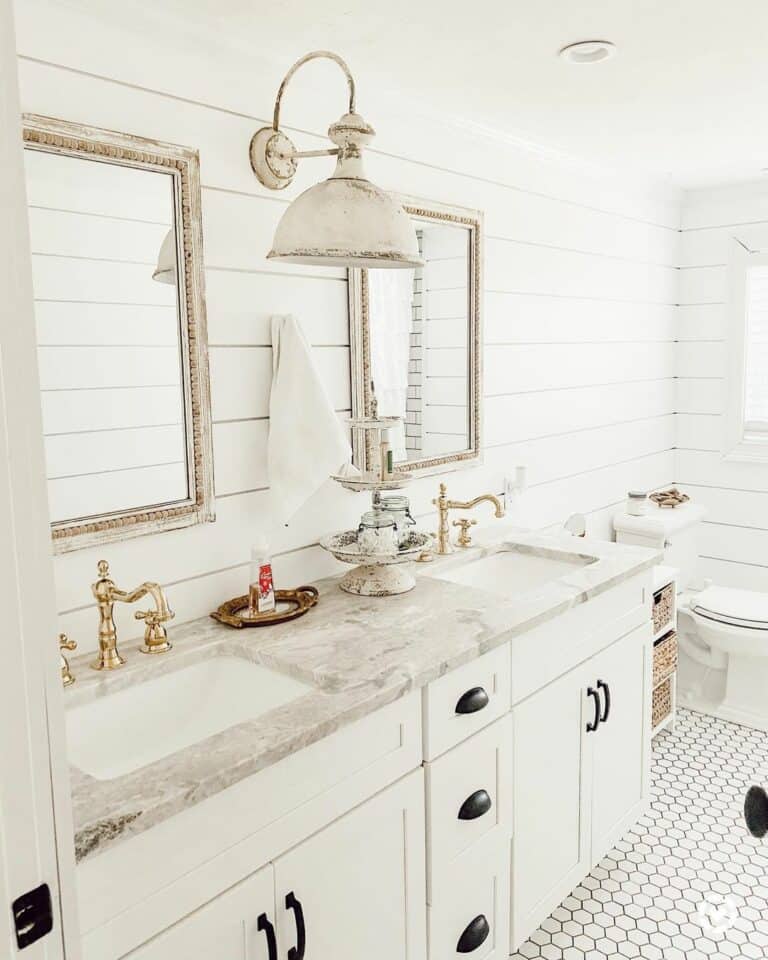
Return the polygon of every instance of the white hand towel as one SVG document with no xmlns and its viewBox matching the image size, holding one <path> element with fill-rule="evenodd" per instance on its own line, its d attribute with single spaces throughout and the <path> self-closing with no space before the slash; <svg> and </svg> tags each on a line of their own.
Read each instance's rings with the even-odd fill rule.
<svg viewBox="0 0 768 960">
<path fill-rule="evenodd" d="M 344 464 L 351 460 L 349 439 L 335 412 L 314 364 L 311 348 L 304 336 L 297 320 L 291 316 L 273 316 L 271 320 L 273 371 L 270 399 L 270 420 L 268 444 L 268 468 L 272 502 L 278 518 L 283 523 L 287 523 L 304 503 Z"/>
</svg>

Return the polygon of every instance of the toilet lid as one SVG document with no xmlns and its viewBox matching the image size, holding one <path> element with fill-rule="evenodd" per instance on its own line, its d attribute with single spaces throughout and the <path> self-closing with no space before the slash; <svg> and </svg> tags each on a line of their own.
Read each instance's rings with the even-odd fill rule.
<svg viewBox="0 0 768 960">
<path fill-rule="evenodd" d="M 711 586 L 706 588 L 692 600 L 691 607 L 694 612 L 709 619 L 731 625 L 768 630 L 768 593 L 755 591 Z"/>
</svg>

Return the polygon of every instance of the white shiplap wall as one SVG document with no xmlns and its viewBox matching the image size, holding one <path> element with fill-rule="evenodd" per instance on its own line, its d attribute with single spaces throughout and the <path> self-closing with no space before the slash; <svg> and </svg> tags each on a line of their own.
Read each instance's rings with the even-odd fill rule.
<svg viewBox="0 0 768 960">
<path fill-rule="evenodd" d="M 458 496 L 501 490 L 504 476 L 518 464 L 529 465 L 528 520 L 537 527 L 559 523 L 572 511 L 588 512 L 593 533 L 608 537 L 610 513 L 629 487 L 657 487 L 673 480 L 675 433 L 675 339 L 679 210 L 676 196 L 497 141 L 484 141 L 482 176 L 476 175 L 479 146 L 457 127 L 402 115 L 370 115 L 382 131 L 367 164 L 372 178 L 391 190 L 486 211 L 484 465 L 448 477 L 449 491 Z M 345 275 L 341 272 L 272 264 L 263 259 L 277 221 L 290 197 L 323 175 L 323 161 L 304 162 L 294 187 L 282 195 L 268 194 L 253 177 L 246 158 L 249 137 L 270 113 L 276 83 L 249 85 L 247 111 L 242 83 L 223 82 L 228 62 L 187 73 L 171 68 L 172 52 L 153 60 L 148 43 L 132 58 L 129 35 L 87 23 L 87 43 L 75 28 L 75 13 L 52 4 L 43 22 L 19 7 L 20 76 L 24 109 L 197 147 L 201 157 L 217 503 L 217 523 L 56 558 L 60 624 L 86 648 L 94 646 L 96 623 L 89 590 L 99 555 L 109 558 L 116 581 L 126 587 L 150 577 L 165 584 L 179 620 L 200 616 L 243 589 L 250 544 L 259 530 L 272 531 L 277 580 L 294 585 L 337 569 L 315 543 L 328 529 L 356 522 L 364 502 L 328 484 L 286 529 L 274 530 L 270 521 L 265 460 L 270 362 L 268 318 L 273 311 L 300 315 L 337 410 L 349 409 L 349 346 Z M 429 515 L 437 480 L 419 480 L 410 491 L 415 515 Z M 129 611 L 119 611 L 123 638 L 137 634 Z M 306 133 L 296 135 L 301 146 L 318 147 L 326 141 Z M 55 32 L 67 31 L 72 43 L 57 43 Z M 300 112 L 298 83 L 291 109 Z"/>
<path fill-rule="evenodd" d="M 678 447 L 675 474 L 683 489 L 707 506 L 708 513 L 701 537 L 702 574 L 723 585 L 768 591 L 768 464 L 724 461 L 722 455 L 726 390 L 729 249 L 735 235 L 754 249 L 762 249 L 768 230 L 768 185 L 764 180 L 714 189 L 687 191 L 683 198 L 681 248 L 681 296 L 678 371 Z"/>
</svg>

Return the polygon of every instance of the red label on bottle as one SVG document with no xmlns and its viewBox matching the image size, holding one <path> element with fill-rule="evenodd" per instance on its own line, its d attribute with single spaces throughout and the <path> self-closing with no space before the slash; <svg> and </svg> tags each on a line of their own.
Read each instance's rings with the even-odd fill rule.
<svg viewBox="0 0 768 960">
<path fill-rule="evenodd" d="M 259 569 L 259 590 L 262 597 L 268 596 L 271 592 L 273 588 L 273 580 L 271 564 L 262 564 Z"/>
</svg>

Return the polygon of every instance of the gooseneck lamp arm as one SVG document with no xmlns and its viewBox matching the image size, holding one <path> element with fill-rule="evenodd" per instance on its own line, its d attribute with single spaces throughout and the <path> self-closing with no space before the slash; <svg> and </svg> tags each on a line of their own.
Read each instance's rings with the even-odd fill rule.
<svg viewBox="0 0 768 960">
<path fill-rule="evenodd" d="M 295 62 L 287 72 L 279 87 L 275 103 L 273 118 L 273 129 L 276 133 L 279 129 L 279 121 L 282 97 L 289 82 L 298 69 L 306 63 L 315 59 L 329 59 L 338 64 L 345 75 L 349 89 L 349 113 L 355 113 L 355 100 L 356 96 L 354 79 L 348 66 L 342 58 L 331 51 L 320 50 L 308 53 Z"/>
<path fill-rule="evenodd" d="M 288 206 L 277 227 L 273 245 L 266 258 L 301 264 L 335 267 L 413 268 L 422 264 L 415 228 L 410 218 L 396 198 L 369 181 L 364 171 L 363 152 L 375 135 L 374 129 L 356 111 L 356 93 L 354 79 L 345 61 L 332 51 L 318 50 L 306 54 L 291 66 L 278 88 L 271 125 L 263 127 L 253 135 L 249 149 L 251 166 L 261 184 L 271 190 L 281 190 L 292 184 L 301 158 L 336 156 L 336 168 L 328 179 L 307 189 Z M 337 64 L 346 78 L 349 92 L 348 111 L 327 130 L 333 146 L 327 149 L 299 151 L 280 126 L 282 100 L 288 84 L 301 66 L 315 59 L 327 59 Z"/>
</svg>

